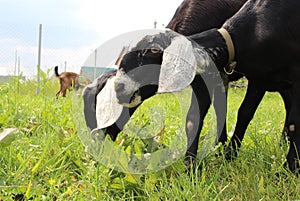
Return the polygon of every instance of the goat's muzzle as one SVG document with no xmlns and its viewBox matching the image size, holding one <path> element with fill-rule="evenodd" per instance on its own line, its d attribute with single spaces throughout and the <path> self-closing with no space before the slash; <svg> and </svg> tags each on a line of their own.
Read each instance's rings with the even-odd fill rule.
<svg viewBox="0 0 300 201">
<path fill-rule="evenodd" d="M 116 96 L 120 104 L 126 107 L 134 107 L 140 104 L 141 102 L 141 97 L 139 93 L 140 83 L 139 83 L 135 81 L 125 73 L 119 70 L 116 76 L 115 82 L 115 86 Z"/>
<path fill-rule="evenodd" d="M 142 102 L 141 97 L 139 93 L 139 91 L 135 92 L 131 95 L 132 94 L 128 95 L 127 95 L 123 93 L 117 89 L 116 88 L 118 102 L 122 105 L 129 108 L 132 108 L 137 106 Z"/>
</svg>

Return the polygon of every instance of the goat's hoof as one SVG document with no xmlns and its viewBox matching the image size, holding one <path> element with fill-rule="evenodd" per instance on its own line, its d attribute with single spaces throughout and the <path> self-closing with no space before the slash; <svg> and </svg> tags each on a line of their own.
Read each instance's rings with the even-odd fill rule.
<svg viewBox="0 0 300 201">
<path fill-rule="evenodd" d="M 189 170 L 193 169 L 194 164 L 195 162 L 195 158 L 191 157 L 192 156 L 189 156 L 185 157 L 185 158 L 183 162 L 187 169 Z"/>
<path fill-rule="evenodd" d="M 224 151 L 225 151 L 225 159 L 228 161 L 232 161 L 236 159 L 237 158 L 238 150 L 230 146 L 227 146 Z"/>
<path fill-rule="evenodd" d="M 217 145 L 217 146 L 215 150 L 215 157 L 218 158 L 224 156 L 225 148 L 226 147 L 222 144 L 221 144 Z"/>
</svg>

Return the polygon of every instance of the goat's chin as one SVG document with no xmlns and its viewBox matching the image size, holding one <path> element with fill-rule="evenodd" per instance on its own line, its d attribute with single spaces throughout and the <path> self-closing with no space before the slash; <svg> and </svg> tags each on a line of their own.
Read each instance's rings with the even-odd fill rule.
<svg viewBox="0 0 300 201">
<path fill-rule="evenodd" d="M 141 98 L 141 96 L 135 95 L 131 101 L 129 102 L 131 103 L 123 103 L 119 102 L 119 104 L 123 105 L 125 107 L 132 108 L 136 107 L 140 104 L 142 103 Z"/>
</svg>

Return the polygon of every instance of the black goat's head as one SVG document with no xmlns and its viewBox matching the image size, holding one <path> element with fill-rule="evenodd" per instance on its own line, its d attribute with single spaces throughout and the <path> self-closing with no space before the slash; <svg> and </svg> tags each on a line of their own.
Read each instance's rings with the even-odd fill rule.
<svg viewBox="0 0 300 201">
<path fill-rule="evenodd" d="M 165 34 L 160 33 L 158 34 L 145 36 L 142 40 L 138 42 L 136 46 L 131 49 L 127 54 L 125 54 L 120 64 L 120 67 L 117 74 L 117 79 L 115 85 L 115 89 L 117 93 L 117 97 L 120 103 L 127 106 L 132 107 L 136 106 L 144 100 L 154 95 L 157 91 L 160 69 L 162 62 L 163 55 L 163 51 L 171 42 L 170 38 L 165 36 Z"/>
<path fill-rule="evenodd" d="M 146 36 L 141 40 L 122 58 L 115 83 L 115 88 L 119 102 L 130 107 L 134 107 L 141 103 L 144 100 L 154 95 L 158 90 L 158 88 L 162 82 L 168 85 L 179 81 L 174 78 L 171 80 L 163 80 L 167 76 L 162 76 L 168 73 L 175 74 L 178 69 L 172 67 L 181 65 L 183 61 L 179 61 L 181 56 L 189 55 L 189 57 L 193 57 L 191 42 L 184 37 L 170 30 L 167 30 L 158 34 Z M 195 62 L 195 59 L 184 61 L 192 66 L 191 71 L 194 71 L 190 77 L 194 78 L 194 72 L 196 67 Z M 189 78 L 189 83 L 193 80 Z M 175 51 L 169 50 L 171 49 L 176 49 Z M 170 72 L 170 70 L 174 70 L 174 72 Z M 184 85 L 187 81 L 183 81 Z"/>
<path fill-rule="evenodd" d="M 160 71 L 160 67 L 162 62 L 162 56 L 163 52 L 159 50 L 155 50 L 145 49 L 147 50 L 134 51 L 129 53 L 124 56 L 117 74 L 117 79 L 115 83 L 115 89 L 117 93 L 117 97 L 120 103 L 127 106 L 132 107 L 136 106 L 144 100 L 152 96 L 156 93 L 157 89 Z"/>
</svg>

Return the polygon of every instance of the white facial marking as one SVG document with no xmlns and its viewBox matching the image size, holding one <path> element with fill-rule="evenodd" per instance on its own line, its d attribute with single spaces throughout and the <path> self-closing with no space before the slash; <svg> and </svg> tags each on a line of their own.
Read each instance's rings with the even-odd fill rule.
<svg viewBox="0 0 300 201">
<path fill-rule="evenodd" d="M 133 95 L 133 93 L 137 91 L 140 87 L 140 83 L 138 83 L 133 80 L 126 74 L 123 71 L 119 70 L 118 70 L 116 75 L 115 86 L 118 84 L 124 84 L 124 92 L 123 90 L 122 94 L 127 95 Z"/>
</svg>

